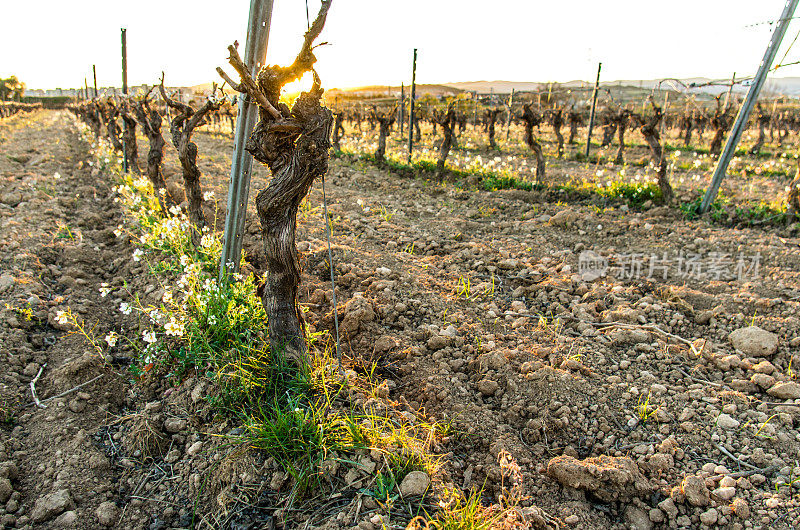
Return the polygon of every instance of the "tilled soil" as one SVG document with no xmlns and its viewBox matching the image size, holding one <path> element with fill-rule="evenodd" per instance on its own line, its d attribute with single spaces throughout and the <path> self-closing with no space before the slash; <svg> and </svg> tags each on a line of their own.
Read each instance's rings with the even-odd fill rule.
<svg viewBox="0 0 800 530">
<path fill-rule="evenodd" d="M 507 450 L 522 469 L 523 506 L 538 506 L 563 525 L 584 528 L 672 527 L 787 528 L 800 526 L 796 492 L 784 485 L 798 477 L 800 393 L 791 362 L 800 342 L 798 319 L 800 240 L 769 228 L 730 229 L 685 219 L 665 206 L 636 212 L 620 204 L 558 204 L 533 191 L 467 192 L 336 158 L 326 179 L 344 356 L 353 365 L 375 360 L 387 382 L 387 402 L 413 417 L 450 422 L 454 432 L 437 447 L 445 465 L 437 479 L 465 490 L 483 486 L 486 501 L 495 501 L 503 486 L 498 454 Z M 334 497 L 301 523 L 285 514 L 272 518 L 286 476 L 257 454 L 234 460 L 225 437 L 238 428 L 213 416 L 202 398 L 210 391 L 201 376 L 187 378 L 177 386 L 149 378 L 132 385 L 121 358 L 103 359 L 84 339 L 56 321 L 56 311 L 69 307 L 100 333 L 138 329 L 117 308 L 121 300 L 101 297 L 100 282 L 156 297 L 160 289 L 130 257 L 133 247 L 113 234 L 122 217 L 103 174 L 87 166 L 89 146 L 79 140 L 74 119 L 64 112 L 41 112 L 2 121 L 2 270 L 0 274 L 3 354 L 0 395 L 19 412 L 0 428 L 0 514 L 6 527 L 143 528 L 188 528 L 196 500 L 208 525 L 223 521 L 226 528 L 286 527 L 375 528 L 379 508 L 360 503 L 352 481 L 340 507 Z M 334 327 L 319 182 L 299 215 L 298 244 L 304 263 L 303 303 L 309 307 L 306 320 L 316 330 Z M 196 134 L 205 185 L 224 203 L 232 142 L 222 135 Z M 256 223 L 250 223 L 246 248 L 256 269 L 262 263 Z M 254 483 L 263 483 L 258 503 L 238 504 L 234 493 Z M 34 406 L 30 383 L 36 378 L 35 390 L 41 401 L 92 380 L 70 394 Z M 609 267 L 604 277 L 586 272 L 588 260 Z M 173 179 L 179 165 L 170 151 L 165 173 Z M 257 170 L 252 195 L 264 184 L 265 170 Z M 392 520 L 388 527 L 402 527 L 406 521 Z"/>
</svg>

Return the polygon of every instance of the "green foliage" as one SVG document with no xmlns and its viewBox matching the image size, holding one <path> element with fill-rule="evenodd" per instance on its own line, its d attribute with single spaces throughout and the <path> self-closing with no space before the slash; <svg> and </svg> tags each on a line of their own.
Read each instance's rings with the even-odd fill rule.
<svg viewBox="0 0 800 530">
<path fill-rule="evenodd" d="M 19 80 L 16 76 L 13 75 L 7 78 L 0 78 L 0 100 L 6 101 L 9 100 L 21 100 L 24 94 L 25 88 L 25 84 Z"/>
<path fill-rule="evenodd" d="M 619 181 L 615 181 L 606 186 L 597 188 L 597 193 L 603 197 L 623 199 L 627 201 L 633 206 L 638 207 L 648 201 L 656 203 L 663 201 L 661 189 L 654 183 L 635 183 Z"/>
<path fill-rule="evenodd" d="M 731 199 L 720 193 L 713 203 L 709 207 L 708 218 L 711 222 L 729 226 L 741 223 L 749 225 L 758 224 L 767 224 L 784 225 L 788 215 L 785 206 L 763 201 L 753 202 L 743 205 L 734 205 Z M 680 209 L 689 220 L 697 219 L 700 215 L 700 208 L 705 189 L 695 200 L 680 205 Z"/>
<path fill-rule="evenodd" d="M 14 425 L 20 407 L 17 399 L 1 394 L 0 395 L 0 425 Z"/>
</svg>

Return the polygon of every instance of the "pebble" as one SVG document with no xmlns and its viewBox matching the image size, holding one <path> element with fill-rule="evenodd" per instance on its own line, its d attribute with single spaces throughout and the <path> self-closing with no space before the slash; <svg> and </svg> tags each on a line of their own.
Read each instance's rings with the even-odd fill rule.
<svg viewBox="0 0 800 530">
<path fill-rule="evenodd" d="M 116 525 L 120 516 L 120 512 L 116 504 L 110 501 L 105 501 L 99 505 L 95 513 L 101 525 L 109 527 Z"/>
<path fill-rule="evenodd" d="M 780 382 L 769 388 L 766 393 L 771 396 L 780 399 L 796 399 L 800 398 L 800 384 L 792 381 L 790 382 Z"/>
<path fill-rule="evenodd" d="M 430 484 L 430 478 L 427 473 L 420 471 L 412 471 L 403 479 L 400 485 L 400 492 L 403 497 L 412 496 L 420 496 L 424 494 Z"/>
<path fill-rule="evenodd" d="M 767 357 L 775 354 L 778 347 L 778 336 L 757 326 L 751 326 L 738 329 L 730 333 L 729 340 L 735 349 L 747 355 L 755 357 Z"/>
<path fill-rule="evenodd" d="M 739 428 L 740 422 L 728 414 L 723 413 L 718 416 L 716 423 L 718 426 L 724 429 L 734 429 Z"/>
<path fill-rule="evenodd" d="M 700 514 L 700 520 L 703 524 L 708 525 L 712 525 L 716 523 L 718 519 L 718 511 L 714 508 L 712 508 Z"/>
</svg>

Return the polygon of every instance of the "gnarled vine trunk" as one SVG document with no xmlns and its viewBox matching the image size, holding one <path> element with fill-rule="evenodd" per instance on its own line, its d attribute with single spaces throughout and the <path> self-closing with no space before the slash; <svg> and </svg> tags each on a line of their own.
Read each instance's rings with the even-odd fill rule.
<svg viewBox="0 0 800 530">
<path fill-rule="evenodd" d="M 190 106 L 174 100 L 167 95 L 163 86 L 163 78 L 159 86 L 162 96 L 169 106 L 177 111 L 170 124 L 170 128 L 173 144 L 177 151 L 182 170 L 188 208 L 189 218 L 193 227 L 191 231 L 191 241 L 194 246 L 200 246 L 203 229 L 206 225 L 203 210 L 203 195 L 200 183 L 201 173 L 197 165 L 197 146 L 191 139 L 195 128 L 205 123 L 204 118 L 207 113 L 218 108 L 222 104 L 210 97 L 201 108 L 196 111 Z"/>
<path fill-rule="evenodd" d="M 496 128 L 496 123 L 498 116 L 502 111 L 502 109 L 487 109 L 486 114 L 486 120 L 488 132 L 489 145 L 492 150 L 497 148 L 495 140 Z"/>
<path fill-rule="evenodd" d="M 650 97 L 650 101 L 653 113 L 648 116 L 635 115 L 641 125 L 641 131 L 651 151 L 651 157 L 657 169 L 657 182 L 661 191 L 664 202 L 668 203 L 672 202 L 674 194 L 670 183 L 667 176 L 667 161 L 663 151 L 660 139 L 660 134 L 658 128 L 663 116 L 661 108 Z"/>
<path fill-rule="evenodd" d="M 442 128 L 443 134 L 443 138 L 439 148 L 439 156 L 437 162 L 437 172 L 439 180 L 442 181 L 444 177 L 446 160 L 454 142 L 456 118 L 453 108 L 449 107 L 445 112 L 435 111 L 433 118 L 434 123 L 438 123 Z"/>
<path fill-rule="evenodd" d="M 259 105 L 259 120 L 245 147 L 257 160 L 269 166 L 273 175 L 267 187 L 259 192 L 256 198 L 256 208 L 261 223 L 267 270 L 262 299 L 267 314 L 271 349 L 299 363 L 307 363 L 307 347 L 305 341 L 305 325 L 297 299 L 300 277 L 300 269 L 295 242 L 297 209 L 316 178 L 324 175 L 328 167 L 328 152 L 333 119 L 331 111 L 320 104 L 323 92 L 319 78 L 315 71 L 313 87 L 299 96 L 291 109 L 286 105 L 279 102 L 282 87 L 310 70 L 316 61 L 312 44 L 323 28 L 331 0 L 323 0 L 317 18 L 305 35 L 304 43 L 294 63 L 287 67 L 269 65 L 262 68 L 255 82 L 233 45 L 228 47 L 230 64 L 239 72 L 241 83 L 235 83 L 218 67 L 217 72 L 236 90 L 249 93 Z"/>
<path fill-rule="evenodd" d="M 344 118 L 344 112 L 339 112 L 335 114 L 335 119 L 333 131 L 333 146 L 336 151 L 341 151 L 340 142 L 341 137 L 344 135 L 345 131 L 343 124 Z"/>
<path fill-rule="evenodd" d="M 123 102 L 120 107 L 119 111 L 121 119 L 123 120 L 124 126 L 122 133 L 123 145 L 127 159 L 128 168 L 133 170 L 135 174 L 140 175 L 141 173 L 138 162 L 138 149 L 136 135 L 136 121 L 129 111 L 127 102 Z"/>
<path fill-rule="evenodd" d="M 551 123 L 553 127 L 557 142 L 557 155 L 559 159 L 563 156 L 564 148 L 564 138 L 561 132 L 561 128 L 564 124 L 563 113 L 563 109 L 559 108 L 554 110 L 552 114 Z"/>
<path fill-rule="evenodd" d="M 169 192 L 161 169 L 163 158 L 163 154 L 166 143 L 161 132 L 162 118 L 160 114 L 149 107 L 148 99 L 149 91 L 141 101 L 134 103 L 133 108 L 134 114 L 149 142 L 146 173 L 153 187 L 163 213 L 167 216 L 169 208 L 178 203 Z"/>
<path fill-rule="evenodd" d="M 523 105 L 523 114 L 518 117 L 523 121 L 525 134 L 525 142 L 534 153 L 536 158 L 536 173 L 535 177 L 537 183 L 541 183 L 545 177 L 546 166 L 541 146 L 533 135 L 533 127 L 538 126 L 542 120 L 542 116 L 532 110 L 530 104 Z"/>
<path fill-rule="evenodd" d="M 397 115 L 396 108 L 388 112 L 384 113 L 379 113 L 377 109 L 373 109 L 372 118 L 378 123 L 379 131 L 378 146 L 375 155 L 376 160 L 381 164 L 385 163 L 386 140 L 390 133 L 392 125 L 393 125 Z"/>
</svg>

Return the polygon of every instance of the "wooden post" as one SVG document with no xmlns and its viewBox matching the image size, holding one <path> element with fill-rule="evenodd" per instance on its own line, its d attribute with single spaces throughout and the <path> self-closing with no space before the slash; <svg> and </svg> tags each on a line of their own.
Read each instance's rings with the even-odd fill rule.
<svg viewBox="0 0 800 530">
<path fill-rule="evenodd" d="M 728 104 L 732 93 L 732 90 L 735 84 L 736 74 L 736 72 L 734 72 L 731 79 L 731 85 L 730 83 L 729 89 L 726 94 L 725 102 L 724 103 L 723 108 L 727 107 Z"/>
<path fill-rule="evenodd" d="M 417 54 L 417 50 L 415 47 L 413 51 L 412 76 L 411 95 L 409 105 L 409 115 L 408 138 L 408 162 L 410 165 L 412 156 L 413 146 L 414 122 L 415 89 L 416 68 Z"/>
<path fill-rule="evenodd" d="M 88 99 L 88 83 L 87 78 L 84 78 L 84 100 Z"/>
<path fill-rule="evenodd" d="M 122 91 L 124 95 L 128 95 L 127 76 L 127 51 L 126 28 L 121 28 L 122 61 Z M 123 151 L 123 170 L 126 174 L 128 171 L 128 164 L 127 151 L 125 143 L 125 136 L 124 132 L 122 137 Z M 123 125 L 124 131 L 127 131 L 127 124 L 123 121 Z"/>
<path fill-rule="evenodd" d="M 598 62 L 598 67 L 596 80 L 593 92 L 591 108 L 587 134 L 587 139 L 585 151 L 585 157 L 588 159 L 590 152 L 590 147 L 591 137 L 596 111 L 596 104 L 599 87 L 599 79 L 601 71 L 602 62 Z"/>
<path fill-rule="evenodd" d="M 98 97 L 97 81 L 96 74 L 96 65 L 93 64 L 92 68 L 93 72 L 94 90 L 94 98 Z"/>
<path fill-rule="evenodd" d="M 242 249 L 242 239 L 249 193 L 252 162 L 252 156 L 244 150 L 245 144 L 258 118 L 258 107 L 251 99 L 249 95 L 240 94 L 238 100 L 238 112 L 228 194 L 228 199 L 219 277 L 221 282 L 228 280 L 230 274 L 238 272 Z M 244 63 L 254 77 L 264 64 L 269 34 L 274 0 L 251 0 L 247 31 Z"/>
<path fill-rule="evenodd" d="M 725 176 L 728 166 L 737 146 L 770 68 L 791 19 L 797 6 L 799 0 L 789 0 L 786 5 L 777 24 L 753 82 L 748 91 L 747 96 L 741 107 L 724 149 L 719 159 L 710 185 L 702 201 L 699 213 L 704 214 L 716 198 L 722 181 Z"/>
</svg>

